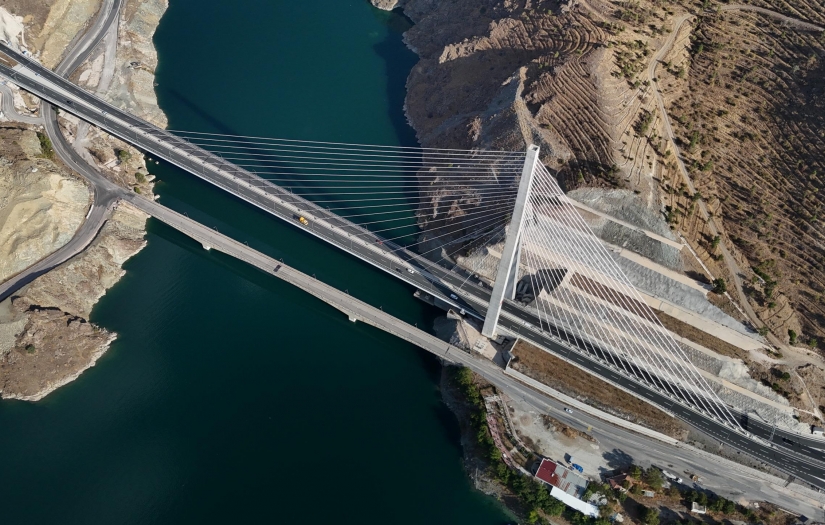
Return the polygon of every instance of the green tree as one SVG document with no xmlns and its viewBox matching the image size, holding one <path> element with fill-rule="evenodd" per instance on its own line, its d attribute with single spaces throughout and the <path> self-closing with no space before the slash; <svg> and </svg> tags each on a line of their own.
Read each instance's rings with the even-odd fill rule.
<svg viewBox="0 0 825 525">
<path fill-rule="evenodd" d="M 789 340 L 789 344 L 791 345 L 795 345 L 797 341 L 798 335 L 794 330 L 790 329 L 788 331 Z"/>
<path fill-rule="evenodd" d="M 661 489 L 663 482 L 662 474 L 658 469 L 651 467 L 645 473 L 644 481 L 652 488 L 655 490 Z"/>
<path fill-rule="evenodd" d="M 713 286 L 712 292 L 720 295 L 724 294 L 727 290 L 727 285 L 725 279 L 721 277 L 714 279 L 713 283 L 714 287 Z"/>
<path fill-rule="evenodd" d="M 634 464 L 633 464 L 629 467 L 628 471 L 628 475 L 631 477 L 639 480 L 642 474 L 642 469 L 638 466 Z"/>
<path fill-rule="evenodd" d="M 55 155 L 53 148 L 52 142 L 46 134 L 41 132 L 37 132 L 37 136 L 39 140 L 41 148 L 41 154 L 43 158 L 53 159 Z"/>
<path fill-rule="evenodd" d="M 554 498 L 550 498 L 543 508 L 544 512 L 549 516 L 559 516 L 563 513 L 565 509 L 565 505 L 561 501 Z"/>
<path fill-rule="evenodd" d="M 642 520 L 644 524 L 649 525 L 659 525 L 660 520 L 659 517 L 659 513 L 658 509 L 650 507 L 645 507 L 641 514 Z"/>
<path fill-rule="evenodd" d="M 128 150 L 122 149 L 121 149 L 117 151 L 117 156 L 121 163 L 124 163 L 130 159 L 131 159 L 131 154 Z"/>
</svg>

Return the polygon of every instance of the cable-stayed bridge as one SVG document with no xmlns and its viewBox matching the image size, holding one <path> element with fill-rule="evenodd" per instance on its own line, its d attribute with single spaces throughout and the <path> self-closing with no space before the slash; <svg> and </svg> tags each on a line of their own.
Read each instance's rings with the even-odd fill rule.
<svg viewBox="0 0 825 525">
<path fill-rule="evenodd" d="M 748 422 L 743 432 L 743 415 L 733 412 L 690 362 L 564 196 L 552 175 L 538 161 L 535 147 L 523 153 L 410 148 L 307 142 L 162 130 L 82 90 L 26 57 L 1 47 L 0 73 L 32 93 L 130 143 L 189 172 L 458 308 L 485 320 L 485 336 L 509 331 L 570 361 L 604 379 L 635 391 L 639 396 L 745 452 L 772 463 L 777 453 L 752 435 L 767 437 L 771 426 Z M 491 289 L 466 274 L 452 271 L 439 262 L 453 261 L 457 253 L 504 239 L 498 275 Z M 780 468 L 821 486 L 825 473 L 820 465 L 812 475 L 808 458 L 816 458 L 821 450 L 803 447 L 791 455 L 783 454 Z M 528 283 L 530 299 L 516 298 L 518 280 Z M 421 235 L 418 225 L 425 225 L 427 234 Z"/>
</svg>

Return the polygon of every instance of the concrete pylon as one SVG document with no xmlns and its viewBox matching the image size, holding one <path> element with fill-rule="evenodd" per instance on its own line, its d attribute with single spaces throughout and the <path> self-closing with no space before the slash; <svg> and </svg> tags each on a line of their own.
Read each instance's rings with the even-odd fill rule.
<svg viewBox="0 0 825 525">
<path fill-rule="evenodd" d="M 539 153 L 539 147 L 535 145 L 528 146 L 512 217 L 508 228 L 506 240 L 483 327 L 482 334 L 490 338 L 495 336 L 502 305 L 505 298 L 513 300 L 515 293 L 515 288 L 520 260 L 521 248 L 521 234 L 526 210 Z"/>
</svg>

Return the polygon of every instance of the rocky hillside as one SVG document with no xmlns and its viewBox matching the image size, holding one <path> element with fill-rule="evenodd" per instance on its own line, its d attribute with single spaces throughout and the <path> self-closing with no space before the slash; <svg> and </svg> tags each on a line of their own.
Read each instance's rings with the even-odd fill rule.
<svg viewBox="0 0 825 525">
<path fill-rule="evenodd" d="M 5 341 L 0 340 L 0 389 L 4 398 L 38 400 L 56 388 L 74 379 L 84 370 L 93 366 L 116 336 L 87 322 L 95 302 L 124 275 L 121 265 L 145 246 L 144 234 L 147 215 L 127 204 L 121 204 L 93 242 L 82 254 L 34 281 L 23 292 L 4 302 L 9 327 L 5 331 Z M 4 332 L 0 327 L 0 338 Z"/>
<path fill-rule="evenodd" d="M 123 276 L 122 264 L 145 246 L 145 214 L 127 205 L 120 205 L 92 243 L 82 254 L 36 280 L 0 305 L 0 390 L 4 398 L 36 400 L 72 380 L 96 362 L 116 336 L 88 322 L 94 303 Z M 19 271 L 68 242 L 84 219 L 91 193 L 83 182 L 62 168 L 51 150 L 49 142 L 38 129 L 23 125 L 8 125 L 0 130 L 0 255 L 0 280 Z M 165 0 L 126 0 L 119 25 L 74 76 L 73 80 L 106 99 L 162 126 L 167 122 L 154 97 L 154 68 L 158 59 L 150 40 L 167 4 Z M 13 37 L 49 67 L 58 64 L 67 46 L 87 28 L 101 6 L 100 0 L 12 0 L 3 6 L 9 16 L 0 19 L 0 31 Z M 72 117 L 60 118 L 61 127 L 77 150 L 111 180 L 152 198 L 152 178 L 141 153 Z M 17 21 L 23 25 L 23 34 L 18 32 Z M 37 102 L 20 99 L 17 104 Z"/>
<path fill-rule="evenodd" d="M 825 32 L 799 29 L 779 18 L 722 4 L 717 12 L 701 13 L 693 19 L 683 53 L 662 71 L 677 140 L 696 187 L 721 222 L 750 279 L 744 288 L 753 307 L 777 336 L 794 344 L 816 346 L 813 340 L 825 341 L 825 159 Z M 696 237 L 710 257 L 719 257 L 707 232 L 699 231 Z M 689 207 L 681 202 L 673 204 L 682 214 L 674 220 L 681 228 Z M 825 12 L 821 4 L 816 18 L 814 4 L 805 4 L 813 20 L 821 19 Z M 678 192 L 679 180 L 670 183 Z M 783 12 L 780 3 L 773 7 Z"/>
<path fill-rule="evenodd" d="M 822 134 L 825 37 L 815 24 L 823 25 L 825 9 L 821 3 L 804 1 L 794 6 L 775 0 L 759 0 L 751 6 L 720 2 L 574 0 L 563 4 L 550 0 L 409 0 L 373 2 L 380 7 L 401 7 L 416 25 L 404 35 L 407 43 L 421 58 L 408 79 L 407 114 L 423 146 L 523 150 L 527 142 L 541 145 L 543 160 L 567 191 L 580 187 L 623 188 L 632 191 L 661 222 L 686 238 L 710 271 L 704 278 L 725 277 L 731 289 L 737 275 L 744 274 L 748 305 L 781 341 L 814 346 L 825 337 L 825 237 L 821 226 L 825 148 Z M 457 197 L 453 207 L 438 203 L 439 209 L 464 210 L 483 203 Z M 437 206 L 427 202 L 419 215 L 431 216 Z M 732 254 L 734 263 L 721 257 L 720 241 Z M 720 306 L 735 314 L 735 308 L 720 297 Z"/>
<path fill-rule="evenodd" d="M 90 204 L 91 192 L 85 183 L 56 162 L 45 137 L 37 132 L 10 124 L 0 127 L 0 283 L 18 273 L 67 243 L 81 224 Z"/>
</svg>

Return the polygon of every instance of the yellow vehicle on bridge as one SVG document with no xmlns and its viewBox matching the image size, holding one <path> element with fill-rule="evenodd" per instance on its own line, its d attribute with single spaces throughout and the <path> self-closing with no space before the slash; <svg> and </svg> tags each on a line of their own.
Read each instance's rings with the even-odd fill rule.
<svg viewBox="0 0 825 525">
<path fill-rule="evenodd" d="M 309 225 L 308 221 L 303 216 L 299 216 L 298 219 L 298 220 L 302 225 L 307 226 Z"/>
</svg>

